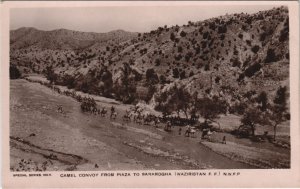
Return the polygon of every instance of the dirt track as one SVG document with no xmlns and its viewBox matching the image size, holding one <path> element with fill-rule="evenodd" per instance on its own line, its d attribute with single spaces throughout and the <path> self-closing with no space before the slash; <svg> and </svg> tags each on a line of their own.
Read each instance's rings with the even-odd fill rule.
<svg viewBox="0 0 300 189">
<path fill-rule="evenodd" d="M 31 83 L 25 80 L 11 80 L 10 113 L 10 124 L 11 148 L 10 153 L 12 170 L 85 170 L 129 170 L 152 169 L 162 170 L 222 168 L 253 168 L 252 166 L 231 160 L 210 150 L 210 149 L 199 143 L 199 138 L 190 138 L 179 136 L 176 131 L 169 133 L 165 132 L 161 129 L 157 129 L 151 126 L 141 126 L 131 123 L 124 123 L 120 117 L 124 114 L 122 105 L 115 106 L 119 115 L 116 121 L 112 121 L 107 118 L 103 118 L 98 115 L 85 114 L 81 112 L 79 103 L 71 98 L 55 93 L 46 87 L 36 83 Z M 57 112 L 57 105 L 63 105 L 64 114 Z M 106 106 L 110 108 L 111 104 L 99 103 L 100 106 Z M 26 163 L 22 162 L 26 159 Z"/>
</svg>

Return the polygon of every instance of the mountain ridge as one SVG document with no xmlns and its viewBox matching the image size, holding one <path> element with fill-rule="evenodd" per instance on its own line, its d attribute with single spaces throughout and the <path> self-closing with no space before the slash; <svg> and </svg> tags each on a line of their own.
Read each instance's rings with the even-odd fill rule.
<svg viewBox="0 0 300 189">
<path fill-rule="evenodd" d="M 69 87 L 81 90 L 83 83 L 88 83 L 92 89 L 85 91 L 104 95 L 118 93 L 117 89 L 124 84 L 124 78 L 137 87 L 131 93 L 135 96 L 145 96 L 142 98 L 150 103 L 156 104 L 156 96 L 165 91 L 175 84 L 183 86 L 192 94 L 196 92 L 200 95 L 218 96 L 224 98 L 232 104 L 242 99 L 245 94 L 255 89 L 257 94 L 263 90 L 273 95 L 279 85 L 288 85 L 289 51 L 289 23 L 287 7 L 278 7 L 270 10 L 263 11 L 253 14 L 234 14 L 217 17 L 197 22 L 190 22 L 181 26 L 163 26 L 151 31 L 143 33 L 128 33 L 121 31 L 115 35 L 111 33 L 98 38 L 90 34 L 80 35 L 70 31 L 65 34 L 61 31 L 54 35 L 45 35 L 38 32 L 33 35 L 18 35 L 14 32 L 11 33 L 11 63 L 22 68 L 24 72 L 35 72 L 47 75 L 47 70 L 52 69 L 57 76 L 57 83 L 66 84 L 64 77 L 72 77 L 76 84 Z M 267 84 L 274 81 L 279 83 L 272 85 Z M 107 93 L 104 88 L 110 88 Z"/>
</svg>

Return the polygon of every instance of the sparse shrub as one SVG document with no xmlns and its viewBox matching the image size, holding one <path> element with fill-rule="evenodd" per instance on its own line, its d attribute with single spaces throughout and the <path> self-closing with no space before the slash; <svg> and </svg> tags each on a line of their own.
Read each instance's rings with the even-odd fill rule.
<svg viewBox="0 0 300 189">
<path fill-rule="evenodd" d="M 183 49 L 181 46 L 178 46 L 177 49 L 179 53 L 181 53 Z"/>
<path fill-rule="evenodd" d="M 181 37 L 185 37 L 186 36 L 186 32 L 182 31 L 180 34 Z"/>
<path fill-rule="evenodd" d="M 181 80 L 186 78 L 185 71 L 183 70 L 180 74 L 180 78 Z"/>
<path fill-rule="evenodd" d="M 257 53 L 259 51 L 260 47 L 257 45 L 256 45 L 251 48 L 251 49 L 253 53 Z"/>
<path fill-rule="evenodd" d="M 157 84 L 159 81 L 158 77 L 155 71 L 153 70 L 155 69 L 147 69 L 146 74 L 146 81 L 150 84 Z"/>
<path fill-rule="evenodd" d="M 194 72 L 192 70 L 189 75 L 189 77 L 190 77 L 194 76 Z"/>
<path fill-rule="evenodd" d="M 199 33 L 202 34 L 203 29 L 202 25 L 199 29 Z"/>
<path fill-rule="evenodd" d="M 246 40 L 247 45 L 251 46 L 251 41 L 250 40 Z"/>
<path fill-rule="evenodd" d="M 215 78 L 215 83 L 219 84 L 221 78 L 218 76 Z"/>
<path fill-rule="evenodd" d="M 260 70 L 262 66 L 258 63 L 256 63 L 246 69 L 244 73 L 245 73 L 245 76 L 250 77 L 252 77 L 256 72 Z"/>
<path fill-rule="evenodd" d="M 175 55 L 175 60 L 178 61 L 182 59 L 182 55 L 180 54 L 176 55 L 178 56 Z"/>
<path fill-rule="evenodd" d="M 262 111 L 266 111 L 268 102 L 268 97 L 266 92 L 264 91 L 262 91 L 258 96 L 256 99 L 257 103 L 261 104 L 260 105 L 261 112 Z"/>
<path fill-rule="evenodd" d="M 207 46 L 207 42 L 205 41 L 201 41 L 202 47 L 202 49 L 205 49 Z"/>
<path fill-rule="evenodd" d="M 239 82 L 243 81 L 245 77 L 245 74 L 243 73 L 241 74 L 240 74 L 237 80 Z"/>
<path fill-rule="evenodd" d="M 260 40 L 261 42 L 265 41 L 266 37 L 267 37 L 267 33 L 265 32 L 263 32 L 260 36 Z"/>
<path fill-rule="evenodd" d="M 246 31 L 247 29 L 246 25 L 242 25 L 242 30 Z"/>
<path fill-rule="evenodd" d="M 209 71 L 210 69 L 210 68 L 209 64 L 205 64 L 204 69 L 205 71 Z"/>
<path fill-rule="evenodd" d="M 210 33 L 207 32 L 203 33 L 203 39 L 207 39 L 209 34 Z"/>
<path fill-rule="evenodd" d="M 281 42 L 288 40 L 289 36 L 289 19 L 287 19 L 284 25 L 284 28 L 281 30 L 279 40 Z"/>
<path fill-rule="evenodd" d="M 11 79 L 17 79 L 21 77 L 21 74 L 19 70 L 16 66 L 12 65 L 11 67 L 10 65 L 10 76 L 9 74 L 10 78 Z"/>
<path fill-rule="evenodd" d="M 221 26 L 218 27 L 218 31 L 219 35 L 221 33 L 226 33 L 227 31 L 227 26 L 225 25 Z"/>
<path fill-rule="evenodd" d="M 160 59 L 156 58 L 158 59 L 155 59 L 155 66 L 160 66 L 160 62 L 161 64 Z"/>
<path fill-rule="evenodd" d="M 286 53 L 285 55 L 286 59 L 290 60 L 289 59 L 289 53 Z"/>
<path fill-rule="evenodd" d="M 175 40 L 175 34 L 173 32 L 170 34 L 170 38 L 172 42 L 173 41 Z"/>
<path fill-rule="evenodd" d="M 160 75 L 159 80 L 161 84 L 163 84 L 167 83 L 167 80 L 165 76 L 164 75 Z"/>
<path fill-rule="evenodd" d="M 158 27 L 158 31 L 161 32 L 163 31 L 163 28 L 162 27 Z"/>
<path fill-rule="evenodd" d="M 268 49 L 266 57 L 264 62 L 266 63 L 275 62 L 279 59 L 278 58 L 275 53 L 274 49 Z"/>
<path fill-rule="evenodd" d="M 276 95 L 273 101 L 275 104 L 282 105 L 284 107 L 286 107 L 287 103 L 286 105 L 287 101 L 286 103 L 287 97 L 287 91 L 288 91 L 286 86 L 282 87 L 280 86 L 276 92 Z"/>
<path fill-rule="evenodd" d="M 178 68 L 174 68 L 173 71 L 173 77 L 175 78 L 179 78 L 179 72 Z"/>
<path fill-rule="evenodd" d="M 193 53 L 192 52 L 188 52 L 185 56 L 185 60 L 188 62 L 193 55 Z"/>
<path fill-rule="evenodd" d="M 220 37 L 221 40 L 224 40 L 225 39 L 225 35 L 223 34 L 221 34 Z"/>
<path fill-rule="evenodd" d="M 196 54 L 199 54 L 200 52 L 200 47 L 198 46 L 195 48 Z"/>
<path fill-rule="evenodd" d="M 214 22 L 210 22 L 209 25 L 209 29 L 214 30 L 216 29 L 216 26 Z"/>
<path fill-rule="evenodd" d="M 238 55 L 238 52 L 236 48 L 234 48 L 234 52 L 233 53 L 234 55 Z"/>
<path fill-rule="evenodd" d="M 241 63 L 237 57 L 232 59 L 231 58 L 232 66 L 233 67 L 240 67 L 241 65 Z"/>
<path fill-rule="evenodd" d="M 188 22 L 188 26 L 193 26 L 195 24 L 193 22 L 189 21 Z"/>
</svg>

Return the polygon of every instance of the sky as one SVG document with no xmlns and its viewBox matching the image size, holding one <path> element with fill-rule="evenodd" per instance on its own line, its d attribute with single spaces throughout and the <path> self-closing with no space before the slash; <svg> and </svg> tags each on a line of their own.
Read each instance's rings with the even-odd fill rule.
<svg viewBox="0 0 300 189">
<path fill-rule="evenodd" d="M 17 8 L 11 9 L 10 16 L 10 29 L 13 30 L 22 27 L 33 27 L 42 30 L 48 31 L 62 28 L 79 31 L 102 33 L 120 29 L 133 32 L 148 32 L 161 26 L 167 25 L 168 26 L 187 24 L 188 21 L 199 21 L 218 16 L 242 12 L 251 14 L 263 10 L 267 10 L 273 8 L 274 6 L 265 5 L 255 6 L 250 5 L 240 6 L 224 6 L 226 5 L 218 6 L 170 6 L 148 7 L 112 7 L 66 8 Z"/>
</svg>

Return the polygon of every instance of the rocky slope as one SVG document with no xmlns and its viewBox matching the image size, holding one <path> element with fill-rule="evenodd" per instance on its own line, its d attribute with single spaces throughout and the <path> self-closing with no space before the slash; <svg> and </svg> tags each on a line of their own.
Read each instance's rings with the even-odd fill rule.
<svg viewBox="0 0 300 189">
<path fill-rule="evenodd" d="M 197 92 L 199 96 L 207 95 L 211 96 L 215 95 L 226 100 L 230 103 L 241 100 L 246 95 L 250 93 L 257 94 L 264 91 L 273 96 L 280 85 L 289 87 L 289 20 L 287 7 L 280 7 L 250 15 L 242 13 L 222 16 L 198 22 L 190 22 L 182 26 L 160 27 L 156 30 L 145 33 L 131 33 L 120 30 L 102 34 L 78 32 L 63 29 L 51 31 L 42 31 L 31 28 L 21 28 L 10 33 L 11 64 L 20 68 L 21 72 L 26 73 L 35 72 L 47 75 L 54 70 L 56 83 L 67 85 L 71 88 L 113 97 L 120 98 L 120 93 L 133 93 L 135 99 L 141 98 L 149 102 L 155 103 L 155 94 L 167 90 L 174 84 L 185 87 L 192 94 Z"/>
</svg>

